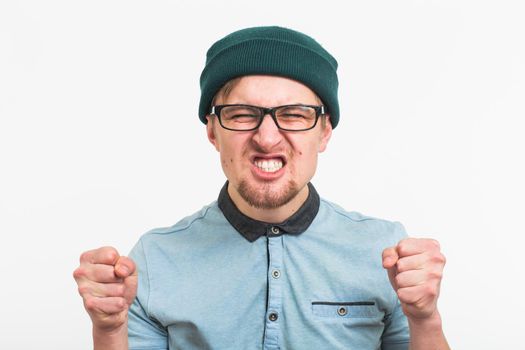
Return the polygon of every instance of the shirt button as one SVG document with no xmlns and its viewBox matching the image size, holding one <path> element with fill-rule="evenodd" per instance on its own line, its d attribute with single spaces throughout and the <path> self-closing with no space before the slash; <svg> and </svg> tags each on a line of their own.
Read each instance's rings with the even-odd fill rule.
<svg viewBox="0 0 525 350">
<path fill-rule="evenodd" d="M 273 322 L 277 320 L 278 318 L 278 314 L 276 313 L 270 313 L 269 316 L 269 320 Z"/>
<path fill-rule="evenodd" d="M 272 226 L 270 230 L 272 234 L 276 235 L 280 233 L 280 229 L 278 227 Z"/>
<path fill-rule="evenodd" d="M 345 316 L 347 313 L 347 308 L 343 307 L 339 307 L 337 311 L 340 316 Z"/>
<path fill-rule="evenodd" d="M 275 269 L 273 270 L 272 270 L 271 274 L 273 278 L 277 279 L 279 278 L 281 274 L 279 270 Z"/>
</svg>

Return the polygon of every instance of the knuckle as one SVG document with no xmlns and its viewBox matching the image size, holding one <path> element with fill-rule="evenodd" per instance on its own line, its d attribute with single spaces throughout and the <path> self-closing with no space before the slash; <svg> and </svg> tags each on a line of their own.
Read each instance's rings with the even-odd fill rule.
<svg viewBox="0 0 525 350">
<path fill-rule="evenodd" d="M 117 251 L 112 247 L 103 247 L 101 253 L 101 255 L 105 261 L 109 261 L 116 262 L 119 256 Z"/>
<path fill-rule="evenodd" d="M 439 241 L 438 241 L 435 239 L 429 239 L 430 243 L 439 250 L 441 248 L 440 245 Z"/>
<path fill-rule="evenodd" d="M 430 277 L 430 278 L 434 279 L 441 280 L 443 276 L 443 272 L 441 270 L 437 270 L 429 273 Z"/>
<path fill-rule="evenodd" d="M 433 297 L 437 296 L 437 288 L 436 288 L 432 285 L 431 284 L 427 284 L 425 287 L 425 294 L 431 297 Z"/>
<path fill-rule="evenodd" d="M 84 304 L 85 308 L 88 312 L 92 312 L 96 310 L 97 309 L 96 300 L 93 298 L 88 298 L 84 299 Z"/>
<path fill-rule="evenodd" d="M 121 311 L 125 309 L 128 305 L 126 300 L 123 298 L 120 297 L 116 299 L 115 303 L 117 308 L 121 310 Z"/>
<path fill-rule="evenodd" d="M 432 260 L 436 263 L 444 265 L 446 263 L 446 259 L 444 255 L 440 253 L 433 255 Z"/>
<path fill-rule="evenodd" d="M 425 300 L 420 300 L 416 301 L 415 305 L 414 305 L 419 312 L 423 315 L 425 315 L 427 312 L 428 307 Z"/>
<path fill-rule="evenodd" d="M 88 251 L 81 253 L 80 258 L 81 259 L 79 259 L 81 263 L 84 262 L 90 261 L 89 260 L 89 255 L 90 255 Z"/>
<path fill-rule="evenodd" d="M 79 286 L 78 287 L 78 291 L 80 295 L 84 297 L 86 295 L 90 293 L 90 288 L 86 285 L 81 285 Z"/>
<path fill-rule="evenodd" d="M 73 276 L 75 280 L 79 279 L 85 276 L 85 270 L 81 267 L 79 267 L 73 271 Z"/>
<path fill-rule="evenodd" d="M 407 294 L 404 288 L 399 288 L 397 291 L 397 295 L 399 300 L 404 301 L 407 299 Z"/>
<path fill-rule="evenodd" d="M 409 251 L 408 245 L 405 243 L 400 243 L 397 248 L 397 251 L 400 256 L 404 256 L 408 255 Z"/>
<path fill-rule="evenodd" d="M 411 237 L 406 237 L 402 239 L 398 242 L 398 245 L 402 244 L 406 244 L 406 243 L 411 241 L 414 239 Z"/>
<path fill-rule="evenodd" d="M 403 239 L 398 243 L 397 248 L 398 252 L 402 255 L 407 254 L 410 248 L 410 247 L 414 245 L 414 244 L 417 240 L 416 238 L 408 237 Z"/>
<path fill-rule="evenodd" d="M 418 238 L 412 237 L 406 237 L 400 241 L 400 244 L 402 244 L 406 246 L 409 245 L 411 245 L 418 242 L 419 240 Z"/>
</svg>

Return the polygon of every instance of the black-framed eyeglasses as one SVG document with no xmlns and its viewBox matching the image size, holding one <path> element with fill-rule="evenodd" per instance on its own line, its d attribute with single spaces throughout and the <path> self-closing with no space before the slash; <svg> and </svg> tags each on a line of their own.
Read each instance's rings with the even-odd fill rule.
<svg viewBox="0 0 525 350">
<path fill-rule="evenodd" d="M 309 130 L 315 127 L 320 116 L 325 114 L 325 110 L 324 106 L 306 105 L 300 104 L 286 105 L 269 108 L 240 104 L 227 104 L 223 105 L 216 105 L 211 107 L 210 114 L 218 117 L 220 125 L 227 130 L 240 131 L 249 131 L 256 130 L 262 123 L 263 119 L 267 114 L 270 115 L 279 129 L 287 131 L 304 131 Z"/>
</svg>

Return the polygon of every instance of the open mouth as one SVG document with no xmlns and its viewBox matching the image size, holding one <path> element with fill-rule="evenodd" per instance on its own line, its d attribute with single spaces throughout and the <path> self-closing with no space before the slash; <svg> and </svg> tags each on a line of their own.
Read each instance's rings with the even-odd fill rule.
<svg viewBox="0 0 525 350">
<path fill-rule="evenodd" d="M 277 172 L 279 170 L 285 165 L 285 162 L 283 158 L 279 157 L 267 158 L 263 158 L 255 157 L 253 161 L 253 164 L 259 169 L 264 172 L 271 173 Z"/>
</svg>

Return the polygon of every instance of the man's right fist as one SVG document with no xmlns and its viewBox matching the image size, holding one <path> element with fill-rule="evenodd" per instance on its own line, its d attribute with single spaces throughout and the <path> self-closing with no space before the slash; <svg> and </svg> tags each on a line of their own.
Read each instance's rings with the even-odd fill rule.
<svg viewBox="0 0 525 350">
<path fill-rule="evenodd" d="M 103 247 L 98 249 L 85 252 L 80 256 L 80 266 L 72 273 L 78 285 L 78 290 L 84 301 L 84 306 L 91 318 L 94 329 L 106 332 L 112 332 L 123 326 L 127 327 L 127 317 L 128 309 L 136 296 L 137 288 L 137 273 L 135 263 L 129 258 L 122 256 L 113 247 Z"/>
</svg>

